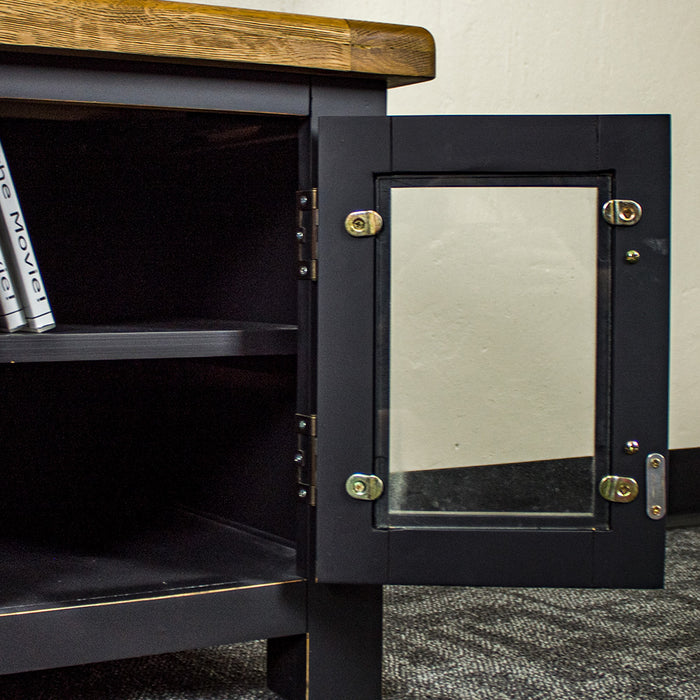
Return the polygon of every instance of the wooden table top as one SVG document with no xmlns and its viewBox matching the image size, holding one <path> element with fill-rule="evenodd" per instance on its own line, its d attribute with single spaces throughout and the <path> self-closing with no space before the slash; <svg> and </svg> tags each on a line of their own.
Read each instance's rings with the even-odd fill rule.
<svg viewBox="0 0 700 700">
<path fill-rule="evenodd" d="M 46 53 L 116 57 L 123 59 L 173 61 L 180 63 L 208 63 L 241 67 L 333 74 L 338 73 L 382 79 L 390 87 L 425 81 L 435 77 L 435 48 L 432 36 L 424 28 L 407 26 L 155 0 L 9 0 L 0 3 L 0 50 L 39 51 Z"/>
</svg>

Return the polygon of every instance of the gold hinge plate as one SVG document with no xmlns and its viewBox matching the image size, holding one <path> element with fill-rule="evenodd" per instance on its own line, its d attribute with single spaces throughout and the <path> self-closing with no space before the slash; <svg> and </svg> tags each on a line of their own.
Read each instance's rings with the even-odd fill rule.
<svg viewBox="0 0 700 700">
<path fill-rule="evenodd" d="M 296 193 L 297 228 L 295 234 L 298 246 L 297 273 L 298 279 L 317 281 L 318 277 L 318 192 L 316 188 L 308 190 L 301 190 Z"/>
<path fill-rule="evenodd" d="M 346 481 L 345 488 L 348 495 L 355 499 L 373 501 L 377 499 L 383 494 L 384 488 L 384 482 L 377 476 L 372 474 L 354 473 Z"/>
<path fill-rule="evenodd" d="M 317 449 L 317 416 L 312 414 L 296 414 L 297 449 L 294 456 L 294 460 L 297 470 L 298 496 L 312 506 L 316 505 L 317 490 L 316 483 Z"/>
<path fill-rule="evenodd" d="M 602 214 L 608 224 L 616 226 L 631 226 L 637 224 L 640 220 L 642 216 L 642 208 L 640 204 L 633 200 L 626 200 L 616 199 L 607 201 L 603 206 Z"/>
<path fill-rule="evenodd" d="M 602 497 L 610 502 L 623 503 L 628 503 L 636 499 L 639 492 L 638 484 L 634 478 L 612 475 L 608 475 L 603 478 L 599 485 L 599 491 Z"/>
<path fill-rule="evenodd" d="M 345 220 L 345 229 L 351 236 L 359 238 L 375 236 L 383 229 L 383 220 L 380 214 L 372 210 L 364 210 L 360 211 L 355 211 L 348 214 Z"/>
</svg>

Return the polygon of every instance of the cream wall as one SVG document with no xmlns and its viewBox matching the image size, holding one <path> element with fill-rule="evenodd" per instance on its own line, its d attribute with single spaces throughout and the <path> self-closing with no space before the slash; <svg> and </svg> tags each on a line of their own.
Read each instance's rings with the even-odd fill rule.
<svg viewBox="0 0 700 700">
<path fill-rule="evenodd" d="M 673 136 L 673 188 L 671 426 L 670 441 L 672 449 L 700 445 L 700 203 L 700 0 L 425 0 L 357 0 L 351 3 L 334 0 L 274 0 L 248 1 L 206 0 L 206 4 L 213 4 L 424 26 L 434 35 L 437 47 L 437 78 L 429 83 L 395 89 L 389 95 L 389 114 L 646 113 L 672 113 Z"/>
</svg>

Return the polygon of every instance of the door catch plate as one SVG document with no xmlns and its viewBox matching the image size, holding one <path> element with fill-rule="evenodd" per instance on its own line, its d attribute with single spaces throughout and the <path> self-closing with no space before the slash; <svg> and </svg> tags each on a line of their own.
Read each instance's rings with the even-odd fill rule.
<svg viewBox="0 0 700 700">
<path fill-rule="evenodd" d="M 345 485 L 346 491 L 352 498 L 363 500 L 374 501 L 382 495 L 384 488 L 383 481 L 375 475 L 371 475 L 359 473 L 355 473 L 348 478 Z"/>
<path fill-rule="evenodd" d="M 372 210 L 350 212 L 345 219 L 345 229 L 352 237 L 367 237 L 374 236 L 381 231 L 383 224 L 383 220 L 380 214 Z"/>
<path fill-rule="evenodd" d="M 658 453 L 652 453 L 646 456 L 646 478 L 647 500 L 647 514 L 651 519 L 658 520 L 663 518 L 666 513 L 666 461 L 664 456 Z"/>
<path fill-rule="evenodd" d="M 602 497 L 611 502 L 622 503 L 628 503 L 634 500 L 637 496 L 639 492 L 639 488 L 635 479 L 628 477 L 624 477 L 612 475 L 608 475 L 603 478 L 599 485 L 599 491 Z"/>
<path fill-rule="evenodd" d="M 603 207 L 603 216 L 608 224 L 618 226 L 629 226 L 637 224 L 641 218 L 642 214 L 642 207 L 636 202 L 632 200 L 622 200 L 616 199 L 607 201 Z"/>
</svg>

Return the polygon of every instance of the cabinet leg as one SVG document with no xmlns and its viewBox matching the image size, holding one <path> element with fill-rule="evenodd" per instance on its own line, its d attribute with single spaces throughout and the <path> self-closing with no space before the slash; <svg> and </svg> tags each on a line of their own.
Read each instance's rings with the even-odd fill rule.
<svg viewBox="0 0 700 700">
<path fill-rule="evenodd" d="M 309 601 L 308 634 L 268 640 L 268 686 L 287 700 L 381 700 L 382 646 L 382 586 L 355 586 L 314 584 L 309 586 Z"/>
<path fill-rule="evenodd" d="M 268 639 L 267 644 L 267 686 L 286 700 L 307 700 L 307 634 L 280 638 Z"/>
</svg>

